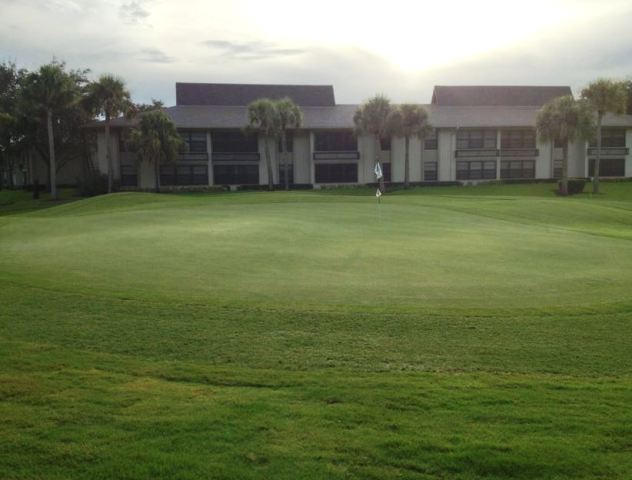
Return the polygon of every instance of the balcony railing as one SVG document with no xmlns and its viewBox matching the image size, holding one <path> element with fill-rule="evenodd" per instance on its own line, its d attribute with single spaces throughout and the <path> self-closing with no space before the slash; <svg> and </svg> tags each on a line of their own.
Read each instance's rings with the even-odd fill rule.
<svg viewBox="0 0 632 480">
<path fill-rule="evenodd" d="M 313 154 L 313 160 L 358 160 L 360 157 L 360 153 L 357 151 L 314 151 Z"/>
<path fill-rule="evenodd" d="M 539 150 L 536 148 L 520 148 L 516 149 L 501 149 L 500 156 L 505 157 L 537 157 L 539 154 Z"/>
<path fill-rule="evenodd" d="M 488 157 L 497 157 L 499 154 L 499 150 L 495 149 L 456 149 L 455 156 L 459 158 L 467 157 L 471 158 Z"/>
<path fill-rule="evenodd" d="M 629 148 L 625 147 L 603 147 L 602 145 L 601 151 L 601 155 L 608 156 L 627 156 L 629 152 Z M 588 156 L 596 156 L 597 154 L 598 148 L 594 147 L 588 147 Z"/>
<path fill-rule="evenodd" d="M 194 162 L 199 162 L 204 161 L 205 163 L 208 159 L 208 152 L 187 152 L 185 153 L 179 153 L 179 161 Z"/>
<path fill-rule="evenodd" d="M 257 162 L 260 160 L 260 156 L 259 152 L 212 152 L 212 162 Z"/>
</svg>

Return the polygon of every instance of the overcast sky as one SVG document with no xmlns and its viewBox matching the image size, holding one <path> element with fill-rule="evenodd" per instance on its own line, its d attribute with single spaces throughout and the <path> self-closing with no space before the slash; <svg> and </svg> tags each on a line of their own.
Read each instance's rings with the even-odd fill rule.
<svg viewBox="0 0 632 480">
<path fill-rule="evenodd" d="M 113 73 L 125 78 L 136 101 L 149 101 L 153 96 L 172 106 L 175 100 L 175 82 L 292 83 L 334 84 L 337 103 L 357 103 L 376 93 L 385 93 L 395 101 L 429 102 L 433 85 L 498 84 L 571 85 L 576 93 L 592 79 L 602 76 L 626 78 L 632 77 L 632 0 L 502 0 L 368 1 L 314 0 L 310 2 L 259 0 L 0 0 L 0 61 L 11 61 L 31 69 L 54 58 L 64 60 L 72 67 L 91 68 L 93 78 L 103 73 Z"/>
</svg>

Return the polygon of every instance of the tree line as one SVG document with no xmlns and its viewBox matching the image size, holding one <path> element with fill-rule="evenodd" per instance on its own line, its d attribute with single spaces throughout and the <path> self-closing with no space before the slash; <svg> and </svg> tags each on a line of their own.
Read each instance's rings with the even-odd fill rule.
<svg viewBox="0 0 632 480">
<path fill-rule="evenodd" d="M 160 164 L 175 161 L 183 146 L 183 141 L 170 117 L 164 111 L 162 102 L 155 100 L 149 104 L 134 103 L 123 79 L 107 73 L 94 81 L 88 81 L 88 69 L 68 69 L 64 62 L 54 61 L 33 71 L 17 68 L 14 63 L 0 63 L 0 187 L 11 186 L 13 175 L 34 151 L 47 168 L 46 182 L 53 198 L 57 198 L 57 172 L 72 160 L 83 160 L 84 175 L 96 171 L 90 160 L 96 144 L 94 130 L 83 127 L 97 119 L 103 120 L 105 136 L 107 173 L 107 191 L 112 193 L 114 184 L 110 133 L 112 120 L 124 116 L 131 117 L 142 114 L 128 139 L 136 151 L 138 160 L 153 163 L 156 189 L 160 188 Z M 598 79 L 582 90 L 578 100 L 571 96 L 556 98 L 544 106 L 537 116 L 536 129 L 541 138 L 561 145 L 563 153 L 560 195 L 568 194 L 568 144 L 577 140 L 593 140 L 596 136 L 597 150 L 594 167 L 593 192 L 599 193 L 599 167 L 601 156 L 601 138 L 603 118 L 607 114 L 632 113 L 632 81 Z M 393 105 L 385 95 L 376 95 L 358 107 L 353 117 L 355 134 L 373 136 L 376 166 L 380 165 L 381 140 L 392 137 L 405 139 L 404 187 L 408 188 L 410 181 L 410 161 L 409 146 L 411 138 L 423 139 L 433 130 L 427 111 L 419 104 Z M 288 132 L 302 127 L 303 114 L 299 106 L 288 97 L 279 99 L 259 98 L 248 105 L 245 132 L 257 132 L 263 137 L 269 190 L 274 188 L 271 148 L 280 143 L 285 189 L 289 188 Z M 379 189 L 384 192 L 384 176 L 379 179 Z"/>
<path fill-rule="evenodd" d="M 112 191 L 113 176 L 109 137 L 111 119 L 124 115 L 135 115 L 141 112 L 163 108 L 162 102 L 154 100 L 151 104 L 133 103 L 123 80 L 112 75 L 102 75 L 95 82 L 88 79 L 89 69 L 68 69 L 64 62 L 54 60 L 36 70 L 30 71 L 17 67 L 13 62 L 0 63 L 0 188 L 13 186 L 13 175 L 25 167 L 27 159 L 35 152 L 35 158 L 44 163 L 47 173 L 45 180 L 53 199 L 57 198 L 57 173 L 70 162 L 81 161 L 85 174 L 94 168 L 90 161 L 96 141 L 93 131 L 83 127 L 97 119 L 104 119 L 105 123 L 108 151 L 108 191 Z"/>
</svg>

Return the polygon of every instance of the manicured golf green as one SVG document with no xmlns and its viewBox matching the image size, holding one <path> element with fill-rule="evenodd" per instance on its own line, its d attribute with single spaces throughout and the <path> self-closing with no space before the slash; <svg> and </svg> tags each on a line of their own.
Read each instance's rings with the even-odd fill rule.
<svg viewBox="0 0 632 480">
<path fill-rule="evenodd" d="M 25 193 L 0 192 L 0 478 L 15 479 L 384 478 L 455 479 L 627 479 L 632 472 L 632 182 L 603 183 L 604 195 L 557 198 L 551 184 L 421 188 L 387 194 L 378 205 L 371 189 L 314 191 L 175 194 L 123 193 L 56 204 L 30 201 Z"/>
</svg>

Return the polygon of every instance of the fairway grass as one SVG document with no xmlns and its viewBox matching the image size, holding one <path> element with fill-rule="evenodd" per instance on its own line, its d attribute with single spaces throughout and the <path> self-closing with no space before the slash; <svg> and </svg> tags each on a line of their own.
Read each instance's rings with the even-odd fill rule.
<svg viewBox="0 0 632 480">
<path fill-rule="evenodd" d="M 190 194 L 121 193 L 50 206 L 39 202 L 34 210 L 22 196 L 0 203 L 0 479 L 388 478 L 489 479 L 627 479 L 632 475 L 632 183 L 603 183 L 604 195 L 556 199 L 549 184 L 414 189 L 385 196 L 379 206 L 368 189 Z"/>
</svg>

